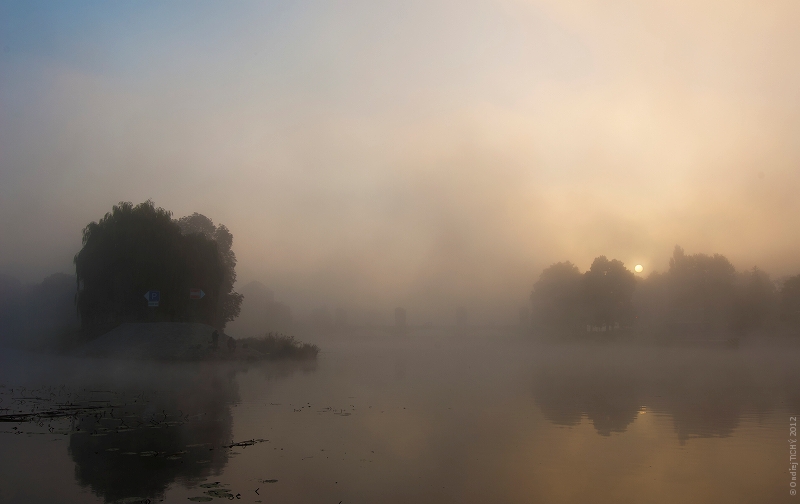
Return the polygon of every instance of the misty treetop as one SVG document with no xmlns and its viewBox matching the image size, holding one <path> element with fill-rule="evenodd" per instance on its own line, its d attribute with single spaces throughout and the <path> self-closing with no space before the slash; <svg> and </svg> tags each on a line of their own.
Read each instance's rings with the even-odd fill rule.
<svg viewBox="0 0 800 504">
<path fill-rule="evenodd" d="M 541 274 L 538 281 L 534 285 L 530 298 L 533 306 L 533 321 L 539 325 L 550 327 L 566 327 L 582 319 L 582 304 L 583 300 L 582 281 L 583 276 L 575 265 L 568 261 L 557 263 L 545 269 Z"/>
<path fill-rule="evenodd" d="M 232 250 L 232 235 L 225 226 L 215 226 L 211 220 L 197 213 L 175 221 L 169 212 L 148 201 L 135 206 L 127 201 L 118 204 L 100 220 L 87 225 L 83 232 L 83 247 L 74 259 L 78 284 L 77 306 L 83 328 L 97 334 L 122 322 L 162 320 L 203 322 L 220 328 L 239 314 L 242 296 L 234 291 L 236 257 Z M 144 296 L 150 290 L 160 291 L 161 299 L 158 308 L 150 308 Z M 191 288 L 203 289 L 205 296 L 201 299 L 188 299 Z"/>
<path fill-rule="evenodd" d="M 541 329 L 572 332 L 584 331 L 586 327 L 631 328 L 635 324 L 656 332 L 677 333 L 723 332 L 741 335 L 749 332 L 781 329 L 800 330 L 800 275 L 788 278 L 776 285 L 765 272 L 757 268 L 739 273 L 726 257 L 718 254 L 687 254 L 676 245 L 666 273 L 652 273 L 645 279 L 638 278 L 618 260 L 608 260 L 604 255 L 596 258 L 589 270 L 582 274 L 570 261 L 557 263 L 543 270 L 530 295 L 534 324 Z"/>
<path fill-rule="evenodd" d="M 605 326 L 629 325 L 633 318 L 633 311 L 631 302 L 636 282 L 635 275 L 625 267 L 621 261 L 615 259 L 609 260 L 603 255 L 594 260 L 589 270 L 584 276 L 584 291 L 589 311 L 589 321 L 592 325 Z"/>
<path fill-rule="evenodd" d="M 581 274 L 578 268 L 569 261 L 555 264 L 544 270 L 535 285 L 531 294 L 534 321 L 543 326 L 553 328 L 575 328 L 584 325 L 619 327 L 629 325 L 633 316 L 631 301 L 636 282 L 634 274 L 626 268 L 623 263 L 615 259 L 609 260 L 603 255 L 593 261 L 589 271 Z"/>
</svg>

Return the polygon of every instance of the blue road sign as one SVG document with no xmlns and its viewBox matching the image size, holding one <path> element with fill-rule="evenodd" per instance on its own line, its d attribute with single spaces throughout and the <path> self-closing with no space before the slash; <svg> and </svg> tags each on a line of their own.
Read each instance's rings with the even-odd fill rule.
<svg viewBox="0 0 800 504">
<path fill-rule="evenodd" d="M 148 301 L 148 307 L 158 307 L 160 300 L 160 291 L 152 290 L 147 292 L 144 296 Z"/>
</svg>

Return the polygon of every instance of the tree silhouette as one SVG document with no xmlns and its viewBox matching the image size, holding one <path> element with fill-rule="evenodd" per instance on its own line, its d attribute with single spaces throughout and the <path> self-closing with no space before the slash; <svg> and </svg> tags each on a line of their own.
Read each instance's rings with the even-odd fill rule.
<svg viewBox="0 0 800 504">
<path fill-rule="evenodd" d="M 533 326 L 546 330 L 574 330 L 584 324 L 603 327 L 630 327 L 635 320 L 638 328 L 658 338 L 677 333 L 690 334 L 702 337 L 712 334 L 728 333 L 734 337 L 731 342 L 738 341 L 738 337 L 752 332 L 777 330 L 779 321 L 787 328 L 796 331 L 800 331 L 800 275 L 785 279 L 779 292 L 768 274 L 757 267 L 739 274 L 725 255 L 687 254 L 677 245 L 669 262 L 669 270 L 664 273 L 653 272 L 645 279 L 639 279 L 618 260 L 610 260 L 603 256 L 597 257 L 588 271 L 583 274 L 570 262 L 559 262 L 545 269 L 535 284 L 530 296 Z"/>
<path fill-rule="evenodd" d="M 555 263 L 544 270 L 534 285 L 530 298 L 532 305 L 532 312 L 533 322 L 540 327 L 566 329 L 574 326 L 581 321 L 582 299 L 581 272 L 570 261 Z"/>
<path fill-rule="evenodd" d="M 232 250 L 233 237 L 227 227 L 222 224 L 215 226 L 210 218 L 196 212 L 191 215 L 178 219 L 177 223 L 184 235 L 199 234 L 216 242 L 219 256 L 223 269 L 223 279 L 220 289 L 217 318 L 224 324 L 234 320 L 240 313 L 243 295 L 233 291 L 233 287 L 236 281 L 235 267 L 237 262 L 235 254 Z"/>
<path fill-rule="evenodd" d="M 226 280 L 226 264 L 218 242 L 202 233 L 183 234 L 178 223 L 171 218 L 171 213 L 154 205 L 150 200 L 135 206 L 127 201 L 117 205 L 99 221 L 90 223 L 83 231 L 83 248 L 74 258 L 78 285 L 77 305 L 82 327 L 90 337 L 126 321 L 170 320 L 181 321 L 200 321 L 220 328 L 238 312 L 237 298 L 223 297 L 231 293 Z M 151 290 L 161 291 L 159 308 L 149 308 L 144 294 Z M 201 288 L 206 294 L 202 300 L 189 300 L 190 288 Z M 229 251 L 232 238 L 227 230 L 219 235 L 227 240 L 221 248 Z"/>
<path fill-rule="evenodd" d="M 631 301 L 636 285 L 635 275 L 625 267 L 621 261 L 615 259 L 609 260 L 604 256 L 599 256 L 593 262 L 589 271 L 584 274 L 583 284 L 587 305 L 589 321 L 592 325 L 603 326 L 629 325 L 633 317 L 633 309 Z"/>
<path fill-rule="evenodd" d="M 795 330 L 800 329 L 800 275 L 796 275 L 789 278 L 784 281 L 780 291 L 780 314 L 782 321 Z"/>
<path fill-rule="evenodd" d="M 750 271 L 741 274 L 741 281 L 738 289 L 731 329 L 739 333 L 743 333 L 764 328 L 773 323 L 777 306 L 777 294 L 776 289 L 768 274 L 756 267 Z"/>
<path fill-rule="evenodd" d="M 681 247 L 676 246 L 669 263 L 668 278 L 669 302 L 669 317 L 673 322 L 688 323 L 703 323 L 718 327 L 728 325 L 734 308 L 735 294 L 735 268 L 724 256 L 717 254 L 710 256 L 704 254 L 686 255 Z"/>
</svg>

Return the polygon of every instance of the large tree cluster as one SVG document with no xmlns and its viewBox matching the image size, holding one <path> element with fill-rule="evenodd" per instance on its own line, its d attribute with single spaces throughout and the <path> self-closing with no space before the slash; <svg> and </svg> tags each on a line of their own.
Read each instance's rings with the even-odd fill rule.
<svg viewBox="0 0 800 504">
<path fill-rule="evenodd" d="M 593 261 L 589 271 L 581 274 L 578 268 L 569 261 L 555 264 L 544 270 L 535 285 L 530 297 L 532 302 L 534 323 L 541 327 L 551 329 L 576 330 L 587 325 L 597 327 L 624 327 L 630 325 L 633 315 L 631 300 L 635 288 L 636 280 L 634 274 L 626 268 L 623 263 L 615 259 L 611 260 L 601 255 Z"/>
<path fill-rule="evenodd" d="M 90 223 L 83 231 L 83 247 L 74 259 L 78 285 L 77 307 L 84 330 L 97 333 L 125 321 L 195 321 L 221 328 L 238 314 L 242 296 L 233 291 L 235 256 L 231 250 L 232 236 L 225 226 L 214 226 L 209 219 L 197 214 L 175 221 L 169 211 L 156 207 L 151 200 L 137 205 L 123 201 L 97 222 Z M 149 307 L 144 293 L 155 290 L 160 292 L 159 307 Z M 205 295 L 202 299 L 190 299 L 190 289 L 202 289 Z M 190 223 L 207 222 L 207 228 L 199 229 Z"/>
<path fill-rule="evenodd" d="M 758 267 L 740 273 L 723 255 L 687 254 L 676 245 L 666 273 L 653 273 L 645 279 L 639 279 L 620 262 L 601 256 L 595 259 L 589 271 L 582 273 L 570 262 L 556 263 L 543 271 L 531 294 L 534 325 L 546 330 L 579 331 L 587 327 L 631 327 L 635 322 L 643 327 L 677 333 L 726 332 L 739 335 L 759 331 L 788 330 L 800 333 L 800 275 L 775 282 Z"/>
</svg>

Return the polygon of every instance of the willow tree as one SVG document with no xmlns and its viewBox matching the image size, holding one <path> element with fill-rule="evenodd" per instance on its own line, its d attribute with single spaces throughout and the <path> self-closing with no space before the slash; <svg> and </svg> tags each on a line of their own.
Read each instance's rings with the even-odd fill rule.
<svg viewBox="0 0 800 504">
<path fill-rule="evenodd" d="M 214 241 L 217 245 L 217 250 L 223 273 L 223 278 L 220 288 L 220 294 L 217 317 L 224 324 L 234 320 L 240 313 L 243 295 L 232 290 L 236 280 L 235 266 L 237 262 L 235 254 L 232 249 L 233 236 L 224 224 L 215 225 L 211 219 L 196 212 L 191 215 L 180 218 L 177 222 L 183 234 L 189 236 L 196 234 Z"/>
<path fill-rule="evenodd" d="M 83 247 L 74 259 L 78 284 L 77 306 L 83 328 L 93 334 L 127 321 L 198 321 L 222 328 L 230 318 L 220 314 L 232 312 L 220 309 L 229 299 L 233 286 L 226 281 L 226 267 L 220 249 L 230 245 L 232 238 L 221 247 L 216 240 L 201 233 L 184 234 L 178 222 L 172 219 L 171 213 L 154 205 L 150 200 L 135 206 L 127 201 L 117 205 L 99 221 L 90 223 L 83 231 Z M 152 290 L 161 291 L 159 307 L 149 307 L 144 293 Z M 206 294 L 202 299 L 190 299 L 189 294 L 191 288 L 201 288 Z"/>
</svg>

